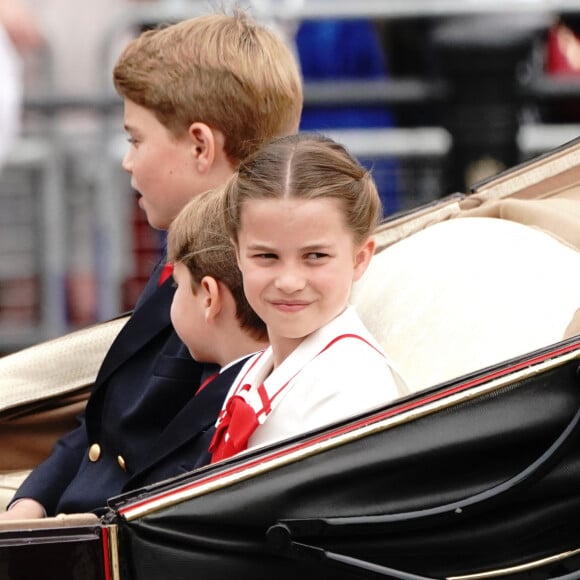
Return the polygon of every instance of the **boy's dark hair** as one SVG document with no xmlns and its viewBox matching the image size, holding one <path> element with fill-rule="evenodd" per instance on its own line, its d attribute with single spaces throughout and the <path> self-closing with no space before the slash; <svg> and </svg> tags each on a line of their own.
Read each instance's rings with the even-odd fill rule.
<svg viewBox="0 0 580 580">
<path fill-rule="evenodd" d="M 267 338 L 266 326 L 249 305 L 244 294 L 242 276 L 237 264 L 235 250 L 226 232 L 223 217 L 223 186 L 201 194 L 193 198 L 181 211 L 172 223 L 168 231 L 167 246 L 167 256 L 169 261 L 182 263 L 188 268 L 192 278 L 192 291 L 196 292 L 203 277 L 211 276 L 229 289 L 236 303 L 236 316 L 241 328 L 248 332 L 254 339 L 263 340 Z"/>
</svg>

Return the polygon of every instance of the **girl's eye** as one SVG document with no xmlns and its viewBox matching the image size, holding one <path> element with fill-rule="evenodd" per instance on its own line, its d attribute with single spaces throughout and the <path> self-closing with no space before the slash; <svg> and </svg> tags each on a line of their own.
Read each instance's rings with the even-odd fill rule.
<svg viewBox="0 0 580 580">
<path fill-rule="evenodd" d="M 329 255 L 324 253 L 318 252 L 311 252 L 306 255 L 306 259 L 315 261 L 320 260 L 325 258 Z"/>
<path fill-rule="evenodd" d="M 255 254 L 254 257 L 255 258 L 262 260 L 273 260 L 277 258 L 277 255 L 273 253 L 261 253 L 259 254 Z"/>
<path fill-rule="evenodd" d="M 137 144 L 137 140 L 133 137 L 132 136 L 128 136 L 127 139 L 128 143 L 133 146 L 135 146 Z"/>
</svg>

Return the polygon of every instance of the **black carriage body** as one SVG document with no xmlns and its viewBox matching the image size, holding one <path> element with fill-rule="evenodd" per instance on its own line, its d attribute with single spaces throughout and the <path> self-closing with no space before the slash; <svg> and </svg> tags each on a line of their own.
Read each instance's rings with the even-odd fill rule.
<svg viewBox="0 0 580 580">
<path fill-rule="evenodd" d="M 0 531 L 0 579 L 9 580 L 112 580 L 113 574 L 111 567 L 110 534 L 113 529 L 104 527 L 97 521 L 90 523 L 77 523 L 69 525 L 59 525 L 58 518 L 53 525 L 44 520 L 37 528 L 34 521 L 29 528 L 24 526 L 20 529 L 4 530 Z"/>
<path fill-rule="evenodd" d="M 188 478 L 176 480 L 112 500 L 109 520 L 118 526 L 122 580 L 146 580 L 192 578 L 223 580 L 231 578 L 275 579 L 455 577 L 496 571 L 494 578 L 554 578 L 580 568 L 575 552 L 580 548 L 580 429 L 579 342 L 570 342 L 405 399 L 381 411 L 312 435 L 207 468 Z"/>
</svg>

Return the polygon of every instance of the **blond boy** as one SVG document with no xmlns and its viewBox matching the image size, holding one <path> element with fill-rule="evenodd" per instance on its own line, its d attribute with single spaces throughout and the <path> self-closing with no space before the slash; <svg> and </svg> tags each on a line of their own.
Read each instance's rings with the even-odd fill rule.
<svg viewBox="0 0 580 580">
<path fill-rule="evenodd" d="M 276 135 L 296 132 L 302 107 L 301 79 L 293 55 L 281 38 L 239 11 L 232 15 L 213 14 L 188 20 L 165 28 L 146 32 L 128 45 L 117 61 L 113 75 L 115 86 L 124 101 L 124 125 L 131 145 L 122 163 L 140 197 L 139 202 L 153 228 L 167 229 L 182 208 L 197 194 L 224 183 L 245 156 Z M 122 492 L 150 468 L 149 449 L 158 443 L 184 406 L 192 402 L 199 410 L 197 424 L 190 424 L 190 431 L 204 431 L 208 414 L 195 393 L 212 368 L 192 359 L 170 323 L 170 306 L 174 292 L 170 278 L 159 285 L 161 268 L 156 268 L 136 306 L 134 313 L 105 358 L 80 426 L 57 443 L 51 456 L 33 471 L 17 492 L 4 518 L 38 517 L 64 512 L 103 511 L 107 498 Z"/>
</svg>

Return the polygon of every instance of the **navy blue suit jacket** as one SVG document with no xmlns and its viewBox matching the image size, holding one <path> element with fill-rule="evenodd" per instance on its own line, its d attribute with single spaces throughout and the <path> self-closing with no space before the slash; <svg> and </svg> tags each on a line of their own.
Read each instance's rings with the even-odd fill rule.
<svg viewBox="0 0 580 580">
<path fill-rule="evenodd" d="M 246 357 L 224 370 L 201 391 L 192 398 L 169 424 L 148 452 L 145 462 L 137 468 L 136 472 L 124 487 L 124 492 L 180 475 L 209 464 L 211 459 L 208 448 L 215 432 L 215 423 L 226 396 L 234 380 L 249 357 Z"/>
<path fill-rule="evenodd" d="M 171 437 L 165 432 L 172 420 L 186 408 L 191 410 L 191 420 L 180 422 L 173 432 L 177 446 L 182 444 L 185 436 L 189 438 L 206 431 L 210 422 L 215 420 L 227 391 L 224 385 L 223 394 L 213 389 L 213 407 L 204 408 L 209 396 L 194 397 L 204 372 L 212 370 L 193 360 L 173 329 L 170 319 L 170 305 L 175 291 L 170 279 L 157 289 L 154 275 L 133 314 L 112 345 L 104 359 L 79 427 L 62 438 L 56 445 L 51 455 L 31 473 L 18 490 L 14 498 L 34 498 L 44 506 L 48 515 L 94 511 L 98 513 L 106 506 L 106 500 L 123 492 L 131 479 L 146 468 L 151 475 L 139 481 L 150 482 L 154 471 L 151 461 L 151 452 L 161 435 L 167 443 Z M 100 449 L 96 462 L 89 457 L 89 448 L 97 443 Z M 166 448 L 160 455 L 160 459 L 170 452 Z"/>
</svg>

